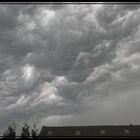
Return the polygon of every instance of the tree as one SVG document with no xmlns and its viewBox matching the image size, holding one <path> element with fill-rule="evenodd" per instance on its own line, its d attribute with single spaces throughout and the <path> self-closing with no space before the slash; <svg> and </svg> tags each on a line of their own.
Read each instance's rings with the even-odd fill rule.
<svg viewBox="0 0 140 140">
<path fill-rule="evenodd" d="M 31 129 L 32 137 L 35 138 L 39 135 L 36 133 L 38 133 L 38 129 L 36 127 L 36 123 L 33 127 L 32 131 Z"/>
<path fill-rule="evenodd" d="M 16 123 L 15 125 L 14 121 L 12 125 L 9 125 L 9 126 L 5 131 L 3 134 L 3 137 L 6 138 L 10 137 L 11 138 L 15 138 L 16 136 Z"/>
<path fill-rule="evenodd" d="M 3 134 L 3 138 L 10 138 L 8 137 L 13 138 L 17 137 L 16 136 L 16 123 L 15 125 L 14 121 L 12 125 L 8 125 L 10 126 L 5 130 Z M 26 121 L 25 123 L 24 121 L 24 124 L 21 129 L 21 132 L 20 137 L 23 138 L 29 138 L 30 136 L 30 128 L 31 128 Z M 31 136 L 34 138 L 38 137 L 38 129 L 36 128 L 36 124 L 34 124 L 32 129 L 31 130 Z"/>
<path fill-rule="evenodd" d="M 22 138 L 26 138 L 30 137 L 30 129 L 29 131 L 30 127 L 25 121 L 23 128 L 22 126 L 21 135 Z"/>
</svg>

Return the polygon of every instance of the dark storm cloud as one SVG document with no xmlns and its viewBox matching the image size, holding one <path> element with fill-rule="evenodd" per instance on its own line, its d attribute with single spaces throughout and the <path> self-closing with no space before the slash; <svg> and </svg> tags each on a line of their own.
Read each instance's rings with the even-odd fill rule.
<svg viewBox="0 0 140 140">
<path fill-rule="evenodd" d="M 139 111 L 138 107 L 140 66 L 139 47 L 140 42 L 139 38 L 140 32 L 140 12 L 139 5 L 97 5 L 93 4 L 81 5 L 56 5 L 52 4 L 44 5 L 1 5 L 0 8 L 0 90 L 0 111 L 1 129 L 7 125 L 10 120 L 16 120 L 20 123 L 35 117 L 40 125 L 48 124 L 53 125 L 70 125 L 75 124 L 79 125 L 92 123 L 99 124 L 128 123 L 129 121 L 138 122 Z M 129 116 L 125 121 L 126 114 L 123 118 L 124 111 Z M 131 102 L 136 102 L 133 106 Z M 116 119 L 120 117 L 122 121 Z M 137 115 L 129 115 L 133 113 Z"/>
</svg>

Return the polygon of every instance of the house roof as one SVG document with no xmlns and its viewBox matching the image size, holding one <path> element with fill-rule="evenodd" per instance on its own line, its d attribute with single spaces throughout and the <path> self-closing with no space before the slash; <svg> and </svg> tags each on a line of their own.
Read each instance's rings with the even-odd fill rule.
<svg viewBox="0 0 140 140">
<path fill-rule="evenodd" d="M 140 125 L 118 125 L 114 126 L 110 125 L 105 125 L 107 126 L 67 126 L 55 127 L 43 126 L 39 135 L 40 136 L 140 136 Z"/>
</svg>

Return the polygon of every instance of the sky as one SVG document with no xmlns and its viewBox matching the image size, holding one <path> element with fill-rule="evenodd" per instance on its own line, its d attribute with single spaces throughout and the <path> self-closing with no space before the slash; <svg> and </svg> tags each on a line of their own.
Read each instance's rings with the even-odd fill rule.
<svg viewBox="0 0 140 140">
<path fill-rule="evenodd" d="M 36 123 L 39 129 L 43 126 L 59 126 L 82 125 L 105 125 L 140 124 L 140 37 L 140 5 L 124 4 L 38 4 L 1 4 L 0 7 L 0 134 L 2 135 L 3 131 L 12 121 L 16 121 L 18 128 L 26 121 L 32 124 Z"/>
</svg>

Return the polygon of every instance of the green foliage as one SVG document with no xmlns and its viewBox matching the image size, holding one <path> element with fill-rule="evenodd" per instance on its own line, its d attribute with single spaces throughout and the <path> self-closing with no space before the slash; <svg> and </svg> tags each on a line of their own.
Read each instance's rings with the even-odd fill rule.
<svg viewBox="0 0 140 140">
<path fill-rule="evenodd" d="M 10 138 L 8 137 L 13 138 L 17 137 L 16 136 L 16 123 L 15 125 L 14 121 L 12 125 L 9 125 L 9 126 L 5 131 L 3 134 L 3 138 Z"/>
</svg>

